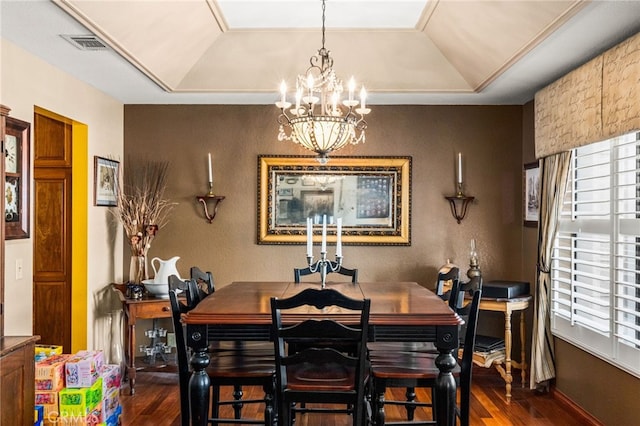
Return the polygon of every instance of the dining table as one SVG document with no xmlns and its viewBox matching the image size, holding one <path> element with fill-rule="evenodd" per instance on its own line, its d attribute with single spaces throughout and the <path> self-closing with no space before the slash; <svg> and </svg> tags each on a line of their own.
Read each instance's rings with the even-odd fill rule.
<svg viewBox="0 0 640 426">
<path fill-rule="evenodd" d="M 325 285 L 353 298 L 367 298 L 371 300 L 369 323 L 369 341 L 433 341 L 439 352 L 435 362 L 439 370 L 435 388 L 436 398 L 436 424 L 444 426 L 455 426 L 456 382 L 451 372 L 458 363 L 454 354 L 458 347 L 458 328 L 465 322 L 455 313 L 432 291 L 414 282 L 346 282 L 334 283 L 330 282 Z M 187 333 L 187 345 L 193 350 L 190 362 L 192 370 L 189 386 L 189 394 L 192 425 L 207 425 L 210 385 L 206 369 L 210 361 L 207 349 L 212 341 L 271 341 L 271 297 L 283 298 L 292 296 L 308 287 L 319 287 L 321 283 L 305 282 L 238 281 L 220 288 L 202 300 L 197 306 L 182 317 Z M 320 311 L 312 307 L 298 309 L 283 315 L 283 323 L 294 323 L 311 318 L 329 318 L 345 323 L 358 323 L 359 317 L 351 311 L 347 311 L 336 308 Z"/>
</svg>

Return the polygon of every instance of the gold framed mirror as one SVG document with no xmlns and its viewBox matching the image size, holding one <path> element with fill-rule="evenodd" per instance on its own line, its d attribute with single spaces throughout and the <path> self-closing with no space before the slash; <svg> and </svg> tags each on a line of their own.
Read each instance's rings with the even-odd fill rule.
<svg viewBox="0 0 640 426">
<path fill-rule="evenodd" d="M 326 215 L 328 242 L 336 242 L 336 218 L 342 217 L 342 243 L 349 245 L 410 245 L 411 191 L 411 157 L 332 157 L 327 164 L 321 165 L 315 157 L 259 155 L 258 160 L 258 244 L 304 244 L 306 240 L 306 217 L 312 217 L 315 229 L 319 230 Z M 320 243 L 320 234 L 316 232 L 313 242 Z"/>
</svg>

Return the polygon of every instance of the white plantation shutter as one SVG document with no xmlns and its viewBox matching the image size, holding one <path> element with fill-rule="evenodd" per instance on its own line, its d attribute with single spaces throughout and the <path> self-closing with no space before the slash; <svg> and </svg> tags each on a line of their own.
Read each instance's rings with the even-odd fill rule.
<svg viewBox="0 0 640 426">
<path fill-rule="evenodd" d="M 554 334 L 640 377 L 640 133 L 634 133 L 624 136 L 574 149 L 572 162 L 558 234 L 555 241 L 552 259 L 552 330 Z"/>
</svg>

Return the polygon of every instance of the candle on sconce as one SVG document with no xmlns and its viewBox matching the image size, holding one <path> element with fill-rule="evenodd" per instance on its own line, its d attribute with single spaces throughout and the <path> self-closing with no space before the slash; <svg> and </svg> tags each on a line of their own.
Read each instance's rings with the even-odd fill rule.
<svg viewBox="0 0 640 426">
<path fill-rule="evenodd" d="M 462 184 L 463 183 L 462 166 L 462 154 L 460 153 L 458 153 L 458 157 L 457 178 L 457 182 L 458 184 Z"/>
<path fill-rule="evenodd" d="M 213 183 L 212 164 L 211 153 L 208 153 L 208 181 L 209 183 Z"/>
<path fill-rule="evenodd" d="M 336 221 L 337 225 L 336 238 L 336 256 L 338 257 L 342 257 L 342 244 L 341 240 L 342 224 L 342 218 L 337 218 Z"/>
<path fill-rule="evenodd" d="M 307 257 L 312 257 L 313 253 L 313 227 L 312 218 L 307 218 Z"/>
<path fill-rule="evenodd" d="M 323 215 L 322 232 L 321 249 L 321 253 L 326 253 L 327 251 L 326 247 L 327 241 L 326 242 L 327 236 L 327 232 L 326 215 Z"/>
</svg>

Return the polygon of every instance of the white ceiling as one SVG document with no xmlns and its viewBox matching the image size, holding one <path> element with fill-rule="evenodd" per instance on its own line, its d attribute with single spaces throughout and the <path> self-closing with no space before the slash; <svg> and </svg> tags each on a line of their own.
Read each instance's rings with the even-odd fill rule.
<svg viewBox="0 0 640 426">
<path fill-rule="evenodd" d="M 1 36 L 126 104 L 272 104 L 278 97 L 278 84 L 283 77 L 291 83 L 308 66 L 309 57 L 321 47 L 321 2 L 317 0 L 57 0 L 0 0 Z M 370 104 L 521 104 L 531 100 L 536 91 L 615 44 L 640 31 L 640 1 L 525 0 L 328 0 L 326 7 L 326 46 L 333 56 L 336 73 L 346 81 L 352 75 L 368 88 Z M 90 35 L 97 35 L 110 49 L 95 51 L 79 50 L 60 35 Z"/>
</svg>

